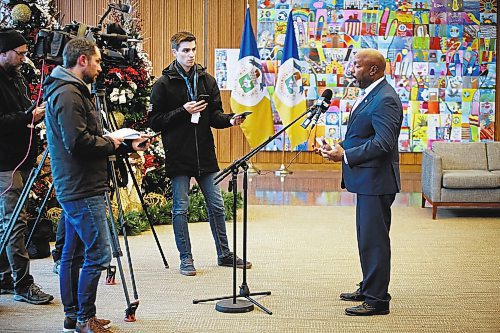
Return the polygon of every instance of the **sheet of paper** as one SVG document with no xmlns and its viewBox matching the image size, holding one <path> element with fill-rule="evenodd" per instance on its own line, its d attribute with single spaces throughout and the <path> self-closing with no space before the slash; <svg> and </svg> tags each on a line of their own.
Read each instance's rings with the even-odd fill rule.
<svg viewBox="0 0 500 333">
<path fill-rule="evenodd" d="M 133 129 L 127 128 L 122 128 L 108 134 L 107 135 L 118 138 L 131 139 L 136 139 L 141 137 L 141 133 Z"/>
</svg>

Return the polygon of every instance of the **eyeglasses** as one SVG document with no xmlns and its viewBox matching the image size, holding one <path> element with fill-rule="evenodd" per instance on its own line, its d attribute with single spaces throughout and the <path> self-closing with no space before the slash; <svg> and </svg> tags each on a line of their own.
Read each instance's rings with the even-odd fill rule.
<svg viewBox="0 0 500 333">
<path fill-rule="evenodd" d="M 23 57 L 21 56 L 26 56 L 28 52 L 29 51 L 17 51 L 13 49 L 12 51 L 14 51 L 17 55 Z"/>
</svg>

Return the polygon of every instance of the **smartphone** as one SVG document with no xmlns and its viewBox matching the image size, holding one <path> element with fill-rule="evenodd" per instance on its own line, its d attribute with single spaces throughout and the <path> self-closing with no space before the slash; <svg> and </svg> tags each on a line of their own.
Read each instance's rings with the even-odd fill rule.
<svg viewBox="0 0 500 333">
<path fill-rule="evenodd" d="M 209 102 L 210 98 L 210 96 L 205 94 L 199 94 L 197 98 L 197 102 L 199 102 L 203 100 L 204 101 L 207 103 Z"/>
<path fill-rule="evenodd" d="M 153 134 L 151 137 L 138 144 L 138 148 L 139 147 L 141 148 L 145 146 L 147 142 L 151 141 L 155 138 L 161 135 L 161 132 L 160 132 Z"/>
<path fill-rule="evenodd" d="M 245 118 L 249 115 L 253 113 L 249 111 L 246 111 L 239 114 L 234 115 L 237 117 Z"/>
</svg>

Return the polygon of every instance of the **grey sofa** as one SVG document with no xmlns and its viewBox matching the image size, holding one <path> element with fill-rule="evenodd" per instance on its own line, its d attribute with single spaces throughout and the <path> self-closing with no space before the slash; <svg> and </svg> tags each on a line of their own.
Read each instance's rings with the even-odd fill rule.
<svg viewBox="0 0 500 333">
<path fill-rule="evenodd" d="M 476 142 L 466 143 L 444 142 L 434 142 L 431 150 L 423 151 L 422 162 L 422 209 L 427 201 L 432 205 L 432 218 L 436 220 L 437 210 L 439 206 L 500 207 L 500 142 Z"/>
</svg>

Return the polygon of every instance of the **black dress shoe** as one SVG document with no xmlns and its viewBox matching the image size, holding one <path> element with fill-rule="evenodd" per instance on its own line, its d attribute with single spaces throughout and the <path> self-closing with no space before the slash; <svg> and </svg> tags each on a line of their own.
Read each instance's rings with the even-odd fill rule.
<svg viewBox="0 0 500 333">
<path fill-rule="evenodd" d="M 361 294 L 361 291 L 359 287 L 355 292 L 349 293 L 341 293 L 340 295 L 340 299 L 346 301 L 364 301 L 366 297 Z"/>
<path fill-rule="evenodd" d="M 353 307 L 345 309 L 345 314 L 351 316 L 362 316 L 381 315 L 386 315 L 390 313 L 389 309 L 378 309 L 372 306 L 365 302 L 361 303 L 363 304 Z"/>
</svg>

